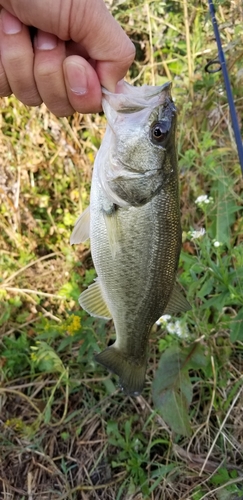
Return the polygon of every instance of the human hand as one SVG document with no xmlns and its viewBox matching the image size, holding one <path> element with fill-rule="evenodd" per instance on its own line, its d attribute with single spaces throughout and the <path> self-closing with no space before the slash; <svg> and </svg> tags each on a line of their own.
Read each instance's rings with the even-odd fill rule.
<svg viewBox="0 0 243 500">
<path fill-rule="evenodd" d="M 44 102 L 51 111 L 58 116 L 67 116 L 76 111 L 83 113 L 96 112 L 101 111 L 101 85 L 113 92 L 118 81 L 124 77 L 134 58 L 135 53 L 134 46 L 120 26 L 111 15 L 102 0 L 0 0 L 1 11 L 0 18 L 0 96 L 6 96 L 12 93 L 26 105 L 36 106 Z M 37 28 L 33 43 L 30 36 L 29 25 Z"/>
</svg>

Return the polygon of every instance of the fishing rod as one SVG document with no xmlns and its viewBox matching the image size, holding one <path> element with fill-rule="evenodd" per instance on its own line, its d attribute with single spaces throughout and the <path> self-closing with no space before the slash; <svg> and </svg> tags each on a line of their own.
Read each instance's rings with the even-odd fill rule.
<svg viewBox="0 0 243 500">
<path fill-rule="evenodd" d="M 239 125 L 235 106 L 231 87 L 224 53 L 221 42 L 219 30 L 216 18 L 216 13 L 214 5 L 212 0 L 208 0 L 209 7 L 209 11 L 211 16 L 215 37 L 217 43 L 218 51 L 218 59 L 211 61 L 206 65 L 205 70 L 210 73 L 222 70 L 225 84 L 226 91 L 230 112 L 233 130 L 234 130 L 235 139 L 238 153 L 241 170 L 243 176 L 243 144 Z M 214 64 L 219 64 L 219 68 L 212 70 L 208 69 Z"/>
</svg>

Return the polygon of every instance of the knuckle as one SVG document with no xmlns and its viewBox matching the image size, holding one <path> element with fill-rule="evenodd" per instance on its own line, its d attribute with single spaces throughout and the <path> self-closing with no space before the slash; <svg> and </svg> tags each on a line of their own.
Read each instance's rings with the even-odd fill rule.
<svg viewBox="0 0 243 500">
<path fill-rule="evenodd" d="M 42 102 L 42 100 L 39 95 L 32 96 L 26 93 L 25 95 L 18 99 L 22 102 L 22 103 L 28 106 L 39 106 Z"/>
<path fill-rule="evenodd" d="M 19 68 L 25 66 L 26 64 L 31 65 L 33 61 L 33 54 L 25 51 L 24 53 L 21 46 L 19 47 L 11 47 L 5 48 L 5 49 L 2 54 L 2 59 L 3 65 L 4 67 L 13 69 L 14 68 Z"/>
<path fill-rule="evenodd" d="M 19 81 L 19 80 L 14 82 L 12 86 L 12 91 L 19 101 L 21 101 L 24 105 L 31 106 L 37 106 L 41 104 L 42 100 L 34 83 L 33 82 L 30 86 L 30 83 L 25 81 Z"/>
<path fill-rule="evenodd" d="M 130 46 L 126 47 L 126 50 L 122 50 L 120 54 L 120 64 L 121 62 L 124 66 L 125 67 L 129 67 L 132 63 L 134 60 L 136 54 L 136 50 L 134 45 L 129 39 L 129 45 Z M 125 56 L 124 54 L 125 52 Z"/>
<path fill-rule="evenodd" d="M 40 80 L 42 81 L 47 79 L 49 82 L 51 78 L 52 79 L 59 78 L 60 76 L 60 67 L 56 67 L 51 61 L 46 61 L 48 62 L 43 62 L 35 65 L 34 72 L 36 80 Z"/>
<path fill-rule="evenodd" d="M 44 101 L 47 107 L 55 116 L 60 117 L 66 117 L 72 115 L 75 111 L 72 107 L 68 101 L 63 101 L 61 102 L 59 101 L 55 103 L 51 102 Z"/>
</svg>

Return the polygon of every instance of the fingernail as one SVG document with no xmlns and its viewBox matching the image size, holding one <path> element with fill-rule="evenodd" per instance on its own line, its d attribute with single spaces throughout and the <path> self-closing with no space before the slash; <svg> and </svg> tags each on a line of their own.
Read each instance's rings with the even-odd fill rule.
<svg viewBox="0 0 243 500">
<path fill-rule="evenodd" d="M 19 33 L 22 29 L 22 24 L 20 20 L 14 16 L 4 9 L 2 11 L 2 22 L 3 30 L 5 34 L 15 34 Z"/>
<path fill-rule="evenodd" d="M 45 32 L 38 30 L 35 43 L 37 48 L 41 50 L 52 50 L 57 47 L 57 38 L 55 35 Z"/>
<path fill-rule="evenodd" d="M 123 93 L 125 90 L 124 80 L 123 79 L 119 81 L 118 81 L 115 88 L 115 93 Z"/>
<path fill-rule="evenodd" d="M 68 83 L 72 92 L 77 95 L 83 95 L 87 93 L 87 86 L 88 88 L 86 72 L 83 66 L 79 64 L 72 62 L 70 62 L 66 61 L 66 67 L 67 77 Z"/>
</svg>

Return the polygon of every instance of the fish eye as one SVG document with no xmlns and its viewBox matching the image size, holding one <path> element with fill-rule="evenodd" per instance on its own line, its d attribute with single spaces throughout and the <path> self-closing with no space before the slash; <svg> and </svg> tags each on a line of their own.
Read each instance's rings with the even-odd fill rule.
<svg viewBox="0 0 243 500">
<path fill-rule="evenodd" d="M 169 123 L 165 121 L 161 121 L 154 123 L 151 128 L 150 135 L 151 139 L 154 144 L 158 144 L 163 142 L 167 137 L 169 133 Z"/>
</svg>

